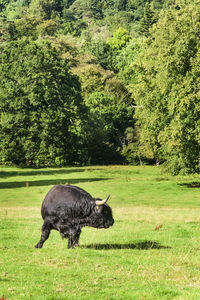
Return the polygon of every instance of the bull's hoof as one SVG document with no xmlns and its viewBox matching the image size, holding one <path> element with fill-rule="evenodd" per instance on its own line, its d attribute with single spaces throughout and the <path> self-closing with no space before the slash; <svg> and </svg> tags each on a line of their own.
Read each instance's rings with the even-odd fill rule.
<svg viewBox="0 0 200 300">
<path fill-rule="evenodd" d="M 42 246 L 38 243 L 39 244 L 35 245 L 35 248 L 42 248 Z"/>
<path fill-rule="evenodd" d="M 68 249 L 73 249 L 79 247 L 79 244 L 71 244 L 73 245 L 68 245 Z"/>
</svg>

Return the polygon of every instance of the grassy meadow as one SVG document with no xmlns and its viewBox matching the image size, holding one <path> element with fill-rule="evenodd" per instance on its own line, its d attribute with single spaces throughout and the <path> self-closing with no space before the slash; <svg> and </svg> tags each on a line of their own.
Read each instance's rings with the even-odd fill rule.
<svg viewBox="0 0 200 300">
<path fill-rule="evenodd" d="M 200 175 L 173 177 L 162 173 L 159 167 L 108 166 L 104 167 L 97 167 L 68 168 L 26 169 L 1 167 L 0 172 L 0 299 L 4 297 L 9 300 L 28 299 L 79 300 L 144 299 L 200 299 Z M 109 203 L 113 210 L 115 224 L 109 229 L 97 229 L 84 227 L 80 239 L 80 247 L 75 249 L 67 249 L 67 241 L 61 239 L 58 232 L 53 231 L 42 249 L 35 249 L 34 245 L 39 241 L 42 222 L 40 211 L 42 200 L 49 189 L 56 184 L 67 183 L 80 186 L 95 197 L 105 198 L 110 193 Z"/>
</svg>

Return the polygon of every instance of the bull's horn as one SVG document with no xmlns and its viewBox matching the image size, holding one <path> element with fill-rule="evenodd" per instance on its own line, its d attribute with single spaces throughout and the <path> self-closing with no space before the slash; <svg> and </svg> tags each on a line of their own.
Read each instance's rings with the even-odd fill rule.
<svg viewBox="0 0 200 300">
<path fill-rule="evenodd" d="M 108 200 L 110 196 L 109 194 L 108 197 L 104 200 L 96 200 L 96 202 L 95 202 L 97 206 L 104 205 Z"/>
</svg>

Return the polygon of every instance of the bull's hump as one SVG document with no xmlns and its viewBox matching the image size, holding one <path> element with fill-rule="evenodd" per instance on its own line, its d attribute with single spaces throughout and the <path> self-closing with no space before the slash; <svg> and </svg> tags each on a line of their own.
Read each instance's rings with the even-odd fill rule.
<svg viewBox="0 0 200 300">
<path fill-rule="evenodd" d="M 89 193 L 82 189 L 76 186 L 70 185 L 66 184 L 68 185 L 56 185 L 51 189 L 47 195 L 55 197 L 59 195 L 65 197 L 66 197 L 69 195 L 75 199 L 73 200 L 78 200 L 82 198 L 88 199 L 89 200 L 93 200 L 93 198 Z"/>
<path fill-rule="evenodd" d="M 89 193 L 78 187 L 69 185 L 57 185 L 53 187 L 50 190 L 47 194 L 42 204 L 41 211 L 43 219 L 47 216 L 58 216 L 60 212 L 61 211 L 65 211 L 67 215 L 69 211 L 81 211 L 79 210 L 89 213 L 91 208 L 91 202 L 95 201 Z"/>
<path fill-rule="evenodd" d="M 92 198 L 92 196 L 87 192 L 81 188 L 76 186 L 70 185 L 69 186 L 68 184 L 64 186 L 67 190 L 72 192 L 73 191 L 75 192 L 76 190 L 76 192 L 89 198 Z"/>
</svg>

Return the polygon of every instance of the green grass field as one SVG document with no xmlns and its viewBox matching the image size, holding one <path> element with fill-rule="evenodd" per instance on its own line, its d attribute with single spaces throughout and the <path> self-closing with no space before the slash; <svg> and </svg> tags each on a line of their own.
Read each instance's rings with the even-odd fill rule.
<svg viewBox="0 0 200 300">
<path fill-rule="evenodd" d="M 46 299 L 50 300 L 77 299 L 101 300 L 122 299 L 200 299 L 200 175 L 196 175 L 184 177 L 174 177 L 163 175 L 158 167 L 148 167 L 116 166 L 98 167 L 50 169 L 24 169 L 1 167 L 0 172 L 0 300 L 3 296 L 8 299 Z M 48 190 L 55 184 L 65 184 L 66 182 L 80 186 L 94 196 L 104 198 L 111 193 L 109 203 L 113 210 L 115 224 L 107 230 L 85 227 L 80 238 L 80 248 L 67 250 L 67 241 L 61 239 L 58 232 L 53 231 L 41 250 L 33 247 L 39 241 L 42 222 L 40 214 L 40 207 L 43 199 Z M 156 226 L 161 227 L 155 231 Z"/>
</svg>

